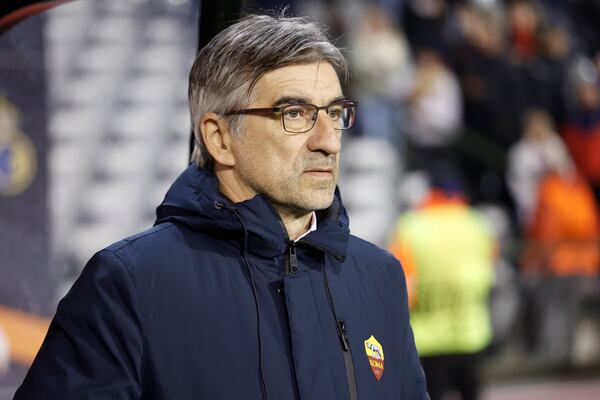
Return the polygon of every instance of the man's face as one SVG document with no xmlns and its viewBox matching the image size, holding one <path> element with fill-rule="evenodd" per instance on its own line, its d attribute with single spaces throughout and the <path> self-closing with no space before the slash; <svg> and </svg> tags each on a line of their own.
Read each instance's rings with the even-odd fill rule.
<svg viewBox="0 0 600 400">
<path fill-rule="evenodd" d="M 235 159 L 234 173 L 239 184 L 249 193 L 261 193 L 267 195 L 276 207 L 294 213 L 303 213 L 326 208 L 332 203 L 338 172 L 338 155 L 341 144 L 341 133 L 333 125 L 324 111 L 319 111 L 315 126 L 308 132 L 293 134 L 284 131 L 280 115 L 246 115 L 242 124 L 242 136 L 235 140 L 232 147 Z M 286 66 L 272 71 L 264 75 L 258 80 L 254 89 L 254 100 L 247 108 L 260 108 L 275 107 L 302 102 L 323 106 L 343 97 L 341 88 L 336 72 L 329 63 L 315 63 L 311 64 Z"/>
</svg>

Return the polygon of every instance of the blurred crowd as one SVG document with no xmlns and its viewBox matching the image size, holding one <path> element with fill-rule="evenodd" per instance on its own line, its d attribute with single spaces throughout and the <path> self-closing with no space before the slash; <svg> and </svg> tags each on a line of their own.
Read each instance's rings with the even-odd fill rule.
<svg viewBox="0 0 600 400">
<path fill-rule="evenodd" d="M 579 180 L 591 190 L 597 203 L 600 196 L 600 158 L 594 156 L 600 145 L 597 131 L 600 121 L 600 102 L 598 81 L 600 40 L 600 3 L 594 1 L 482 0 L 405 0 L 383 2 L 378 6 L 365 7 L 354 27 L 346 30 L 342 38 L 352 59 L 353 75 L 349 90 L 359 101 L 361 110 L 357 135 L 384 137 L 397 146 L 407 171 L 424 170 L 431 173 L 441 165 L 452 168 L 459 176 L 472 203 L 502 203 L 514 218 L 516 233 L 529 236 L 538 206 L 538 188 L 546 173 L 553 172 L 564 183 Z"/>
</svg>

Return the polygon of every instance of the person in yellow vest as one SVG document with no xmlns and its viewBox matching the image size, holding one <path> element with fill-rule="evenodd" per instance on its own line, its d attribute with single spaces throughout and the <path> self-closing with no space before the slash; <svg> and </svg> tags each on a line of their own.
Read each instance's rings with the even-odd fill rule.
<svg viewBox="0 0 600 400">
<path fill-rule="evenodd" d="M 449 178 L 435 179 L 430 192 L 417 208 L 400 216 L 395 226 L 389 246 L 392 253 L 402 262 L 407 278 L 411 310 L 410 317 L 417 347 L 426 376 L 428 391 L 432 400 L 440 400 L 449 390 L 460 393 L 462 400 L 477 400 L 479 391 L 478 364 L 481 353 L 492 342 L 492 329 L 488 300 L 495 274 L 496 242 L 483 216 L 469 205 L 456 180 Z"/>
</svg>

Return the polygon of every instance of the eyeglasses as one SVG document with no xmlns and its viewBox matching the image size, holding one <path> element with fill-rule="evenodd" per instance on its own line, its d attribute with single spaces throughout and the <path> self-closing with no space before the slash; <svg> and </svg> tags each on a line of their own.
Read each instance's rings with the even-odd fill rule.
<svg viewBox="0 0 600 400">
<path fill-rule="evenodd" d="M 357 101 L 341 100 L 322 107 L 311 104 L 302 103 L 270 108 L 254 108 L 232 111 L 226 113 L 223 115 L 254 114 L 259 114 L 263 113 L 272 114 L 280 114 L 283 127 L 286 132 L 293 133 L 304 133 L 310 131 L 315 125 L 318 115 L 319 110 L 325 110 L 326 114 L 336 130 L 344 130 L 349 129 L 353 125 L 355 118 L 357 105 Z"/>
</svg>

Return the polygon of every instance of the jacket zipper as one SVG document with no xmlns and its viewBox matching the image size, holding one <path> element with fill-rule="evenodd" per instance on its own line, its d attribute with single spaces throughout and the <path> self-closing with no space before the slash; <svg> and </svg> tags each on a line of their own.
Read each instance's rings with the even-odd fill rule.
<svg viewBox="0 0 600 400">
<path fill-rule="evenodd" d="M 298 262 L 296 252 L 296 246 L 294 241 L 290 240 L 288 243 L 287 255 L 286 266 L 286 275 L 295 274 L 298 270 Z"/>
<path fill-rule="evenodd" d="M 341 344 L 350 395 L 350 400 L 358 400 L 358 398 L 354 368 L 350 344 L 346 331 L 344 321 L 337 318 L 325 270 L 325 266 L 322 264 L 323 277 L 328 301 L 334 317 L 339 338 Z M 294 241 L 290 240 L 288 244 L 286 262 L 286 274 L 288 275 L 297 273 L 298 269 L 298 263 L 296 251 L 296 245 Z M 279 293 L 283 293 L 283 287 L 278 289 Z"/>
<path fill-rule="evenodd" d="M 344 321 L 342 320 L 337 320 L 338 333 L 341 341 L 346 372 L 349 387 L 350 395 L 351 400 L 358 400 L 358 396 L 357 391 L 353 360 L 348 337 L 346 333 Z"/>
<path fill-rule="evenodd" d="M 336 260 L 340 262 L 344 262 L 345 260 L 345 256 L 338 253 L 328 248 L 311 241 L 310 240 L 302 239 L 302 243 L 306 244 L 324 253 L 326 253 L 332 255 Z"/>
</svg>

